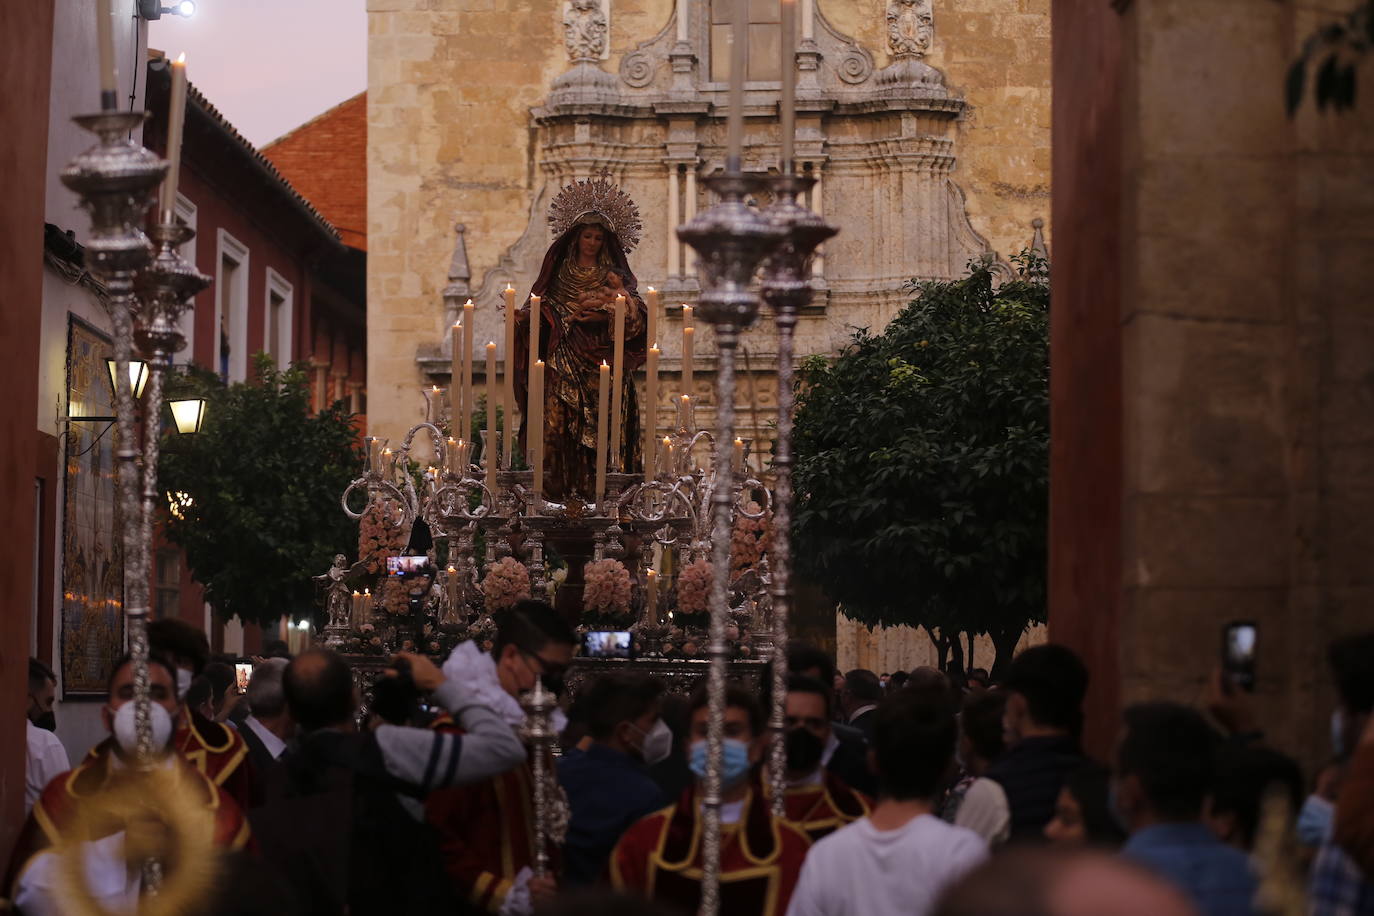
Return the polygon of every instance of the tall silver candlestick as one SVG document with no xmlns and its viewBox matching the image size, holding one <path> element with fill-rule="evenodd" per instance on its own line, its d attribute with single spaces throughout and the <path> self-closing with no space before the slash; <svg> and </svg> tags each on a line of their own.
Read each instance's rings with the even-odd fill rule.
<svg viewBox="0 0 1374 916">
<path fill-rule="evenodd" d="M 533 690 L 525 694 L 522 705 L 525 711 L 524 738 L 531 747 L 534 815 L 534 853 L 533 872 L 536 877 L 545 877 L 549 870 L 548 842 L 553 831 L 551 823 L 555 801 L 550 796 L 548 781 L 547 756 L 557 736 L 552 724 L 552 713 L 557 704 L 555 696 L 544 688 L 542 681 L 536 680 Z"/>
<path fill-rule="evenodd" d="M 703 797 L 701 916 L 714 916 L 719 912 L 720 850 L 726 663 L 731 652 L 725 634 L 729 621 L 728 586 L 733 476 L 730 472 L 735 425 L 735 362 L 740 332 L 755 322 L 759 298 L 750 286 L 758 264 L 779 242 L 786 231 L 744 204 L 744 195 L 756 187 L 759 180 L 733 171 L 710 178 L 706 184 L 719 194 L 721 201 L 678 230 L 679 237 L 697 251 L 702 293 L 699 302 L 699 315 L 714 327 L 718 358 L 716 385 L 716 423 L 711 537 L 712 581 L 709 597 L 710 621 L 708 656 L 708 762 Z"/>
<path fill-rule="evenodd" d="M 787 629 L 792 597 L 791 582 L 790 530 L 792 501 L 792 444 L 794 397 L 794 333 L 800 310 L 811 301 L 810 262 L 817 246 L 839 231 L 796 200 L 815 180 L 786 172 L 773 180 L 776 202 L 764 211 L 764 216 L 787 232 L 783 241 L 773 252 L 764 266 L 763 297 L 773 311 L 778 334 L 778 362 L 777 423 L 774 460 L 775 477 L 773 531 L 769 553 L 771 578 L 769 587 L 773 629 L 771 702 L 769 724 L 773 737 L 770 754 L 770 777 L 774 815 L 782 818 L 785 813 L 786 759 L 784 732 L 787 669 L 786 662 Z"/>
</svg>

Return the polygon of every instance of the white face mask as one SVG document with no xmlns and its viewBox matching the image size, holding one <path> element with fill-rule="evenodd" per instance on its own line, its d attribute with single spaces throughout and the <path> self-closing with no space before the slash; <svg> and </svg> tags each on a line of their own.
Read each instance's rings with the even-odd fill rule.
<svg viewBox="0 0 1374 916">
<path fill-rule="evenodd" d="M 193 679 L 192 673 L 189 669 L 176 668 L 176 687 L 178 700 L 184 700 L 186 694 Z"/>
<path fill-rule="evenodd" d="M 132 756 L 136 754 L 138 744 L 135 723 L 135 702 L 131 700 L 121 705 L 115 712 L 113 722 L 113 731 L 116 742 L 125 755 Z M 173 732 L 173 724 L 171 716 L 163 706 L 157 703 L 150 703 L 150 716 L 152 732 L 152 746 L 159 753 L 168 746 Z"/>
<path fill-rule="evenodd" d="M 672 747 L 672 732 L 661 718 L 656 720 L 653 726 L 644 735 L 640 750 L 643 761 L 647 766 L 652 766 L 664 760 L 670 755 Z"/>
</svg>

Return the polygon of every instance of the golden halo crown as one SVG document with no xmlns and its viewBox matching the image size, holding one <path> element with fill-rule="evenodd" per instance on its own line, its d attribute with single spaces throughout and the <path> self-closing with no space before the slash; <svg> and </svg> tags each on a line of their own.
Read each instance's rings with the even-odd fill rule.
<svg viewBox="0 0 1374 916">
<path fill-rule="evenodd" d="M 642 226 L 637 205 L 623 190 L 609 180 L 608 172 L 583 180 L 576 180 L 562 188 L 551 204 L 548 213 L 548 220 L 554 239 L 559 238 L 572 227 L 582 223 L 602 223 L 617 236 L 623 250 L 627 253 L 636 247 L 641 237 Z"/>
</svg>

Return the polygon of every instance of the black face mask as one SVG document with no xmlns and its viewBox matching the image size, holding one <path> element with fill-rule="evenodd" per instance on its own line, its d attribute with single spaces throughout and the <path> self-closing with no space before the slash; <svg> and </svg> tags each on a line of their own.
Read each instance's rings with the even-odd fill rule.
<svg viewBox="0 0 1374 916">
<path fill-rule="evenodd" d="M 825 745 L 822 740 L 804 727 L 797 727 L 786 732 L 785 739 L 785 748 L 788 771 L 810 773 L 820 764 Z"/>
<path fill-rule="evenodd" d="M 54 710 L 50 710 L 44 713 L 31 720 L 36 727 L 50 731 L 55 733 L 57 722 Z"/>
</svg>

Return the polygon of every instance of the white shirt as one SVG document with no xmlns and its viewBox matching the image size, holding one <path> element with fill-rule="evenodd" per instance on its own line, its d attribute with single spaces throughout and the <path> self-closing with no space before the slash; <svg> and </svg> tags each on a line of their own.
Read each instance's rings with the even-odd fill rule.
<svg viewBox="0 0 1374 916">
<path fill-rule="evenodd" d="M 274 760 L 280 758 L 287 746 L 285 742 L 271 731 L 255 717 L 251 715 L 244 719 L 244 724 L 253 731 L 256 736 L 263 742 L 264 746 Z"/>
<path fill-rule="evenodd" d="M 64 746 L 54 733 L 38 727 L 26 719 L 26 733 L 27 743 L 25 813 L 27 815 L 48 783 L 57 776 L 71 769 Z"/>
<path fill-rule="evenodd" d="M 133 912 L 138 906 L 140 882 L 139 871 L 128 869 L 124 857 L 124 831 L 102 839 L 81 844 L 87 885 L 97 905 L 107 912 Z M 42 852 L 35 856 L 24 868 L 15 885 L 14 903 L 24 913 L 33 916 L 62 916 L 64 883 L 56 853 Z"/>
<path fill-rule="evenodd" d="M 947 824 L 932 815 L 922 814 L 896 830 L 878 831 L 868 817 L 857 821 L 816 842 L 807 855 L 786 916 L 926 916 L 944 890 L 987 857 L 987 844 L 970 830 Z"/>
<path fill-rule="evenodd" d="M 1009 836 L 1010 818 L 1009 806 L 1005 793 L 1000 784 L 992 780 L 980 777 L 970 784 L 957 810 L 954 821 L 957 826 L 965 827 L 979 835 L 993 847 L 1005 843 Z"/>
</svg>

